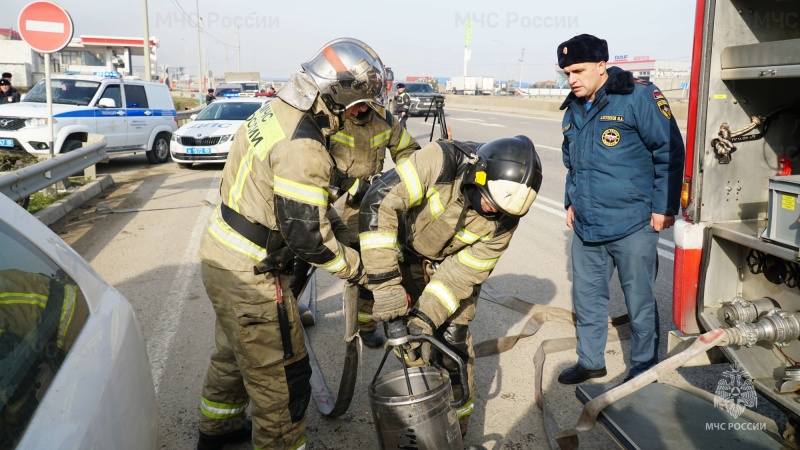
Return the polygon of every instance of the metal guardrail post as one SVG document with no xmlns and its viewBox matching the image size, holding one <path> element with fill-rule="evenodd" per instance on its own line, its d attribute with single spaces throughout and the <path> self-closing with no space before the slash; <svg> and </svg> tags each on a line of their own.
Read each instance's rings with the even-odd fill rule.
<svg viewBox="0 0 800 450">
<path fill-rule="evenodd" d="M 87 145 L 67 153 L 59 154 L 54 157 L 23 168 L 18 170 L 0 175 L 0 192 L 15 201 L 25 198 L 77 172 L 82 171 L 108 158 L 105 148 L 107 144 L 105 136 L 94 134 L 89 134 Z"/>
</svg>

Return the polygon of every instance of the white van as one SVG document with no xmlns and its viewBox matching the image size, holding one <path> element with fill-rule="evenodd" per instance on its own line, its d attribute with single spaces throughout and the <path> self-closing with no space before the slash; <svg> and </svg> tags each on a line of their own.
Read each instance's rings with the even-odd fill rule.
<svg viewBox="0 0 800 450">
<path fill-rule="evenodd" d="M 64 153 L 79 148 L 86 142 L 88 132 L 104 135 L 107 141 L 106 149 L 109 154 L 145 152 L 150 163 L 164 163 L 170 160 L 169 145 L 171 135 L 178 127 L 175 107 L 169 90 L 165 84 L 120 78 L 113 72 L 94 75 L 56 75 L 51 78 L 50 87 L 53 98 L 54 132 L 54 154 Z M 45 79 L 34 86 L 21 102 L 0 105 L 0 149 L 22 151 L 35 155 L 49 155 Z"/>
</svg>

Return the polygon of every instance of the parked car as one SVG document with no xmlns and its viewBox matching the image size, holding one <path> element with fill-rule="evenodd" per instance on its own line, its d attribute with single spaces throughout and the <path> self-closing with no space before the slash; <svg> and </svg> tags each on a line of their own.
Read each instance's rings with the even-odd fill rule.
<svg viewBox="0 0 800 450">
<path fill-rule="evenodd" d="M 145 343 L 131 305 L 118 291 L 101 279 L 90 265 L 46 226 L 5 196 L 0 194 L 0 246 L 3 250 L 0 259 L 0 449 L 41 449 L 45 448 L 82 449 L 157 449 L 157 403 L 151 370 Z"/>
<path fill-rule="evenodd" d="M 425 115 L 430 107 L 431 113 L 435 112 L 435 105 L 431 107 L 435 97 L 442 95 L 435 91 L 428 83 L 420 82 L 404 82 L 406 87 L 406 91 L 409 95 L 411 102 L 409 112 L 410 116 L 419 115 Z M 394 82 L 389 94 L 390 110 L 393 115 L 395 111 L 394 98 L 396 94 L 398 82 Z"/>
<path fill-rule="evenodd" d="M 193 163 L 210 162 L 224 162 L 227 158 L 234 134 L 247 118 L 272 99 L 271 97 L 229 97 L 216 100 L 204 109 L 190 122 L 184 125 L 172 135 L 170 146 L 172 159 L 183 168 L 191 167 Z"/>
<path fill-rule="evenodd" d="M 110 154 L 145 152 L 150 163 L 163 163 L 169 161 L 169 141 L 171 133 L 178 128 L 175 106 L 166 84 L 121 78 L 114 71 L 95 75 L 55 75 L 51 79 L 49 88 L 53 97 L 54 131 L 54 155 L 79 148 L 86 142 L 88 132 L 104 135 L 107 141 L 106 151 Z M 0 110 L 0 148 L 23 151 L 36 155 L 50 154 L 47 120 L 45 80 L 41 80 L 30 91 L 21 102 L 1 105 Z"/>
<path fill-rule="evenodd" d="M 222 83 L 217 86 L 214 93 L 215 97 L 219 98 L 234 97 L 239 97 L 243 90 L 241 83 Z"/>
</svg>

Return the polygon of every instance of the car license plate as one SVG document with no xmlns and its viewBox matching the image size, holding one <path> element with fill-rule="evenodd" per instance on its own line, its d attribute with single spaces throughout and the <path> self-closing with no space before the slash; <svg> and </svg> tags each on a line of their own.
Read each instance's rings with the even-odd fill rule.
<svg viewBox="0 0 800 450">
<path fill-rule="evenodd" d="M 14 147 L 14 141 L 11 139 L 0 139 L 0 147 Z"/>
<path fill-rule="evenodd" d="M 212 153 L 211 148 L 187 148 L 186 151 L 187 154 L 210 154 Z"/>
</svg>

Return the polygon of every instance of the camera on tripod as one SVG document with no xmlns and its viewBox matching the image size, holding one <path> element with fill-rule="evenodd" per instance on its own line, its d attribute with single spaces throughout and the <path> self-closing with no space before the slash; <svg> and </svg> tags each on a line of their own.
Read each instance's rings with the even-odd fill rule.
<svg viewBox="0 0 800 450">
<path fill-rule="evenodd" d="M 439 122 L 441 139 L 448 139 L 449 135 L 447 129 L 444 110 L 445 98 L 443 95 L 436 95 L 431 102 L 425 116 L 425 120 L 427 122 L 428 116 L 432 114 L 433 118 L 430 140 L 431 142 L 433 140 L 433 136 L 437 122 Z M 435 111 L 431 110 L 435 107 Z"/>
</svg>

